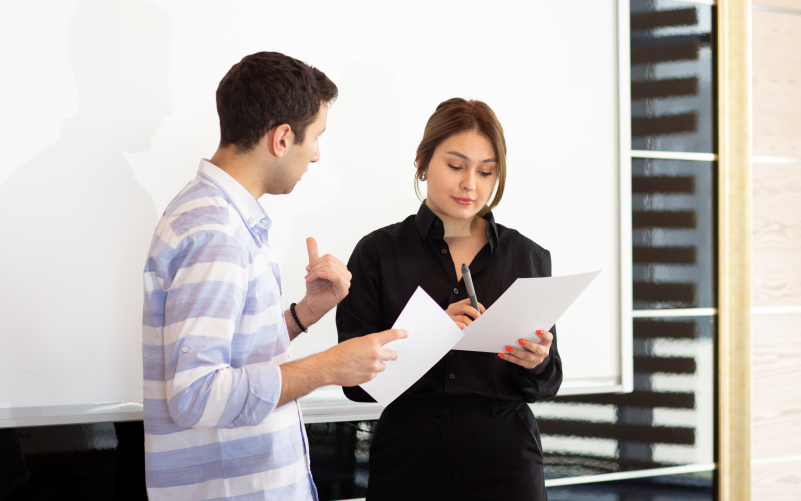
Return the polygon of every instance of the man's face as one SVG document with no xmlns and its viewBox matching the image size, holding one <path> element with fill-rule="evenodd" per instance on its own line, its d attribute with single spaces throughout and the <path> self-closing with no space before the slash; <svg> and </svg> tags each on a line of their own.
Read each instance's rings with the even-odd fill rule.
<svg viewBox="0 0 801 501">
<path fill-rule="evenodd" d="M 286 151 L 285 157 L 281 167 L 281 183 L 276 183 L 280 194 L 289 194 L 307 170 L 310 163 L 316 162 L 320 159 L 319 138 L 326 128 L 328 109 L 328 103 L 322 103 L 316 119 L 307 127 L 304 141 L 299 144 L 290 144 Z"/>
</svg>

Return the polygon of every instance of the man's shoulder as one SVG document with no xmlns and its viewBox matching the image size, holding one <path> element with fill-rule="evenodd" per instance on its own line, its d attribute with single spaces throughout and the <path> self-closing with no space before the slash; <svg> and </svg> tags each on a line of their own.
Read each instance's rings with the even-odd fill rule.
<svg viewBox="0 0 801 501">
<path fill-rule="evenodd" d="M 181 248 L 205 243 L 216 244 L 224 241 L 246 250 L 248 234 L 247 230 L 234 206 L 219 188 L 200 179 L 195 179 L 180 192 L 167 207 L 157 226 L 150 255 L 176 253 Z"/>
<path fill-rule="evenodd" d="M 235 208 L 228 198 L 219 188 L 202 180 L 196 179 L 184 188 L 170 204 L 164 214 L 162 219 L 171 231 L 173 239 L 180 240 L 198 232 L 215 231 L 235 236 L 242 225 Z"/>
</svg>

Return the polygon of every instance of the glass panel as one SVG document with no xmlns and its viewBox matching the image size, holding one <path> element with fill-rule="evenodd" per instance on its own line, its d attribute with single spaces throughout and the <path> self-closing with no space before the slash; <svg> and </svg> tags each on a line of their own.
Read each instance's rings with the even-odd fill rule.
<svg viewBox="0 0 801 501">
<path fill-rule="evenodd" d="M 631 500 L 644 501 L 712 501 L 716 499 L 713 488 L 713 471 L 696 473 L 667 476 L 661 476 L 610 482 L 553 487 L 547 489 L 549 501 L 627 501 Z"/>
<path fill-rule="evenodd" d="M 572 396 L 560 397 L 533 405 L 542 437 L 542 444 L 545 454 L 546 475 L 548 479 L 695 464 L 708 464 L 714 462 L 714 348 L 713 337 L 716 329 L 714 317 L 678 317 L 674 318 L 643 318 L 634 320 L 634 391 L 629 394 Z"/>
<path fill-rule="evenodd" d="M 349 422 L 306 424 L 310 447 L 311 470 L 321 501 L 360 498 L 365 498 L 369 472 L 368 468 L 369 452 L 375 421 L 366 421 L 362 422 Z"/>
<path fill-rule="evenodd" d="M 693 464 L 709 464 L 714 462 L 714 338 L 716 329 L 714 317 L 678 317 L 674 318 L 643 318 L 634 320 L 634 358 L 635 384 L 633 393 L 618 395 L 592 395 L 555 398 L 532 406 L 540 429 L 544 454 L 546 479 L 629 471 Z M 368 478 L 368 460 L 374 422 L 328 423 L 307 425 L 310 443 L 312 472 L 322 500 L 359 498 L 365 495 Z M 670 487 L 689 494 L 710 492 L 711 485 L 692 475 L 664 477 L 680 483 Z M 549 494 L 564 496 L 566 492 L 588 493 L 601 492 L 590 486 L 575 492 L 570 488 L 548 488 Z M 634 481 L 603 483 L 609 486 L 631 486 Z M 636 480 L 650 489 L 656 480 Z M 552 499 L 580 499 L 567 497 L 556 497 Z"/>
<path fill-rule="evenodd" d="M 715 152 L 714 60 L 713 7 L 666 0 L 631 0 L 632 150 L 647 150 L 695 152 Z"/>
<path fill-rule="evenodd" d="M 646 159 L 632 159 L 633 297 L 635 309 L 715 307 L 716 227 L 715 176 L 716 164 L 711 162 Z"/>
<path fill-rule="evenodd" d="M 0 430 L 0 469 L 0 497 L 5 489 L 17 488 L 7 499 L 37 500 L 42 499 L 78 499 L 82 500 L 117 499 L 124 493 L 134 499 L 146 499 L 144 468 L 144 429 L 141 421 L 120 423 L 107 423 L 29 427 Z M 4 467 L 16 473 L 10 479 L 5 474 Z M 19 443 L 19 449 L 3 447 L 9 444 Z M 19 451 L 24 455 L 24 463 L 20 456 Z"/>
</svg>

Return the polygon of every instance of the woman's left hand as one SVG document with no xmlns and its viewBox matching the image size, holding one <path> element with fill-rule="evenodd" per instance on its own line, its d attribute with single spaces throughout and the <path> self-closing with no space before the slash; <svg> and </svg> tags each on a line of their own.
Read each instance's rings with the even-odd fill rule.
<svg viewBox="0 0 801 501">
<path fill-rule="evenodd" d="M 531 341 L 527 341 L 519 338 L 518 343 L 522 348 L 520 349 L 509 346 L 505 347 L 505 353 L 499 353 L 498 356 L 511 363 L 517 364 L 527 369 L 531 369 L 541 364 L 548 355 L 553 338 L 553 336 L 549 331 L 539 330 L 535 332 L 541 339 L 539 344 Z"/>
</svg>

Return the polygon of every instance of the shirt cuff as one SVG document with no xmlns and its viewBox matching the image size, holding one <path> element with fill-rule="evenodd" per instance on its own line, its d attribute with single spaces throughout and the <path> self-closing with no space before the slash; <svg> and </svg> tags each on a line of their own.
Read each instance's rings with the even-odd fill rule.
<svg viewBox="0 0 801 501">
<path fill-rule="evenodd" d="M 268 365 L 268 366 L 245 366 L 248 383 L 248 392 L 241 412 L 233 423 L 234 427 L 245 426 L 253 426 L 260 423 L 275 409 L 280 397 L 282 385 L 282 374 L 279 366 Z"/>
</svg>

